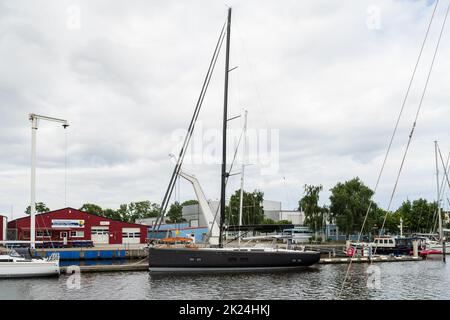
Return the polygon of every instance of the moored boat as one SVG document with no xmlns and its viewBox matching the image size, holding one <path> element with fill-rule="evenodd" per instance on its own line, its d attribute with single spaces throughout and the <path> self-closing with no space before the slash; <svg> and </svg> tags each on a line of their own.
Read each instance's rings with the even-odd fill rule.
<svg viewBox="0 0 450 320">
<path fill-rule="evenodd" d="M 158 229 L 166 209 L 177 178 L 181 176 L 192 183 L 203 215 L 209 228 L 209 247 L 204 248 L 194 247 L 177 248 L 158 246 L 149 246 L 149 271 L 158 272 L 239 271 L 277 270 L 297 269 L 313 265 L 320 261 L 320 252 L 272 248 L 268 247 L 263 248 L 223 247 L 223 237 L 225 218 L 225 196 L 226 182 L 231 173 L 227 171 L 226 141 L 228 117 L 227 113 L 228 95 L 228 83 L 230 48 L 231 16 L 232 8 L 228 8 L 228 19 L 218 41 L 205 82 L 206 86 L 211 76 L 222 42 L 226 38 L 225 83 L 224 96 L 222 160 L 221 181 L 220 212 L 219 220 L 212 212 L 197 179 L 193 176 L 181 171 L 181 167 L 187 145 L 183 145 L 161 206 L 161 214 L 154 226 L 154 230 Z M 199 110 L 199 105 L 197 105 L 185 140 L 188 143 L 194 129 Z M 201 98 L 204 93 L 202 88 Z"/>
<path fill-rule="evenodd" d="M 24 256 L 19 254 L 14 250 L 10 250 L 8 253 L 0 255 L 0 278 L 30 277 L 58 276 L 60 274 L 59 261 L 59 257 L 55 255 L 42 259 L 38 259 Z"/>
</svg>

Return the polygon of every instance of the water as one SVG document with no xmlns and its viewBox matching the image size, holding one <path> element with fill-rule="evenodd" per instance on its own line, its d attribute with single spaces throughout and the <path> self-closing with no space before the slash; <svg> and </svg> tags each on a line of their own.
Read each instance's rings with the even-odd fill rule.
<svg viewBox="0 0 450 320">
<path fill-rule="evenodd" d="M 339 293 L 348 265 L 341 264 L 337 265 L 320 265 L 300 271 L 280 273 L 248 273 L 197 275 L 152 275 L 146 272 L 94 273 L 81 274 L 80 289 L 69 289 L 67 285 L 74 276 L 62 275 L 58 278 L 26 279 L 12 279 L 0 280 L 0 299 L 56 299 L 60 300 L 95 299 L 207 299 L 286 299 L 290 300 L 305 299 L 338 299 Z M 439 261 L 414 262 L 376 263 L 374 276 L 379 271 L 379 288 L 368 288 L 367 284 L 369 264 L 353 264 L 351 274 L 341 299 L 450 299 L 450 264 L 444 264 Z"/>
</svg>

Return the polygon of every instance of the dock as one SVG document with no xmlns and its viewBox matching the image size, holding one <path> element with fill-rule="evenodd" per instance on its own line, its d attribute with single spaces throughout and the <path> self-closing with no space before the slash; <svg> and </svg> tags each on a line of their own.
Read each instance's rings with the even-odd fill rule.
<svg viewBox="0 0 450 320">
<path fill-rule="evenodd" d="M 368 257 L 342 258 L 321 258 L 318 264 L 338 264 L 351 263 L 349 262 L 356 263 L 360 263 L 383 262 L 395 262 L 418 261 L 423 261 L 422 257 L 404 256 L 377 256 L 370 259 Z"/>
<path fill-rule="evenodd" d="M 109 272 L 121 272 L 144 271 L 148 271 L 149 266 L 148 265 L 148 261 L 143 262 L 112 265 L 102 265 L 74 266 L 79 268 L 78 270 L 82 273 L 86 273 Z M 67 273 L 74 273 L 75 271 L 72 266 L 65 266 L 60 268 L 60 274 Z"/>
</svg>

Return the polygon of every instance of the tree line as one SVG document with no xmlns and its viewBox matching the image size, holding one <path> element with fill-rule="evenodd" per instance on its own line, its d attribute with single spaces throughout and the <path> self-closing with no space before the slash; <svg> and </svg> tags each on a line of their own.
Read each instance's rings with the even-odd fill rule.
<svg viewBox="0 0 450 320">
<path fill-rule="evenodd" d="M 94 203 L 86 203 L 81 206 L 79 210 L 95 215 L 111 219 L 125 222 L 134 223 L 139 219 L 157 217 L 160 212 L 160 208 L 159 204 L 148 201 L 140 201 L 136 202 L 131 202 L 128 204 L 121 204 L 118 209 L 104 208 Z M 166 215 L 166 223 L 178 223 L 186 221 L 182 217 L 182 207 L 186 205 L 196 204 L 198 200 L 189 200 L 182 203 L 175 202 L 171 205 Z M 51 210 L 42 202 L 36 202 L 36 213 L 42 213 L 48 212 Z M 31 213 L 30 206 L 28 206 L 25 211 L 26 215 Z"/>
<path fill-rule="evenodd" d="M 383 227 L 384 233 L 398 234 L 401 219 L 404 233 L 428 233 L 436 230 L 437 220 L 437 202 L 429 202 L 425 199 L 421 198 L 412 201 L 408 200 L 404 201 L 398 209 L 392 212 L 387 212 L 371 199 L 375 193 L 357 177 L 347 181 L 337 183 L 330 191 L 329 204 L 319 206 L 320 194 L 323 190 L 323 185 L 304 185 L 304 191 L 298 202 L 298 210 L 305 213 L 304 225 L 309 227 L 313 232 L 322 232 L 327 223 L 336 224 L 342 234 L 350 235 L 359 233 L 377 235 Z M 86 203 L 78 209 L 82 211 L 107 218 L 133 223 L 139 219 L 157 217 L 160 212 L 160 205 L 148 201 L 140 201 L 120 205 L 118 209 L 103 208 L 97 204 Z M 243 191 L 243 208 L 242 221 L 243 225 L 258 224 L 290 224 L 292 221 L 277 221 L 265 216 L 263 207 L 264 193 L 258 189 L 251 192 Z M 226 209 L 226 223 L 230 225 L 237 225 L 239 221 L 240 199 L 240 190 L 238 189 L 231 196 Z M 182 208 L 187 205 L 198 204 L 198 200 L 189 200 L 181 203 L 177 202 L 172 203 L 166 215 L 166 223 L 172 223 L 186 222 L 182 214 Z M 37 202 L 35 211 L 39 213 L 51 211 L 43 202 Z M 450 226 L 443 212 L 442 218 L 449 228 Z M 30 205 L 25 212 L 30 214 Z"/>
<path fill-rule="evenodd" d="M 436 231 L 438 206 L 436 202 L 429 202 L 425 199 L 421 198 L 412 201 L 408 200 L 404 201 L 396 211 L 388 212 L 375 203 L 372 199 L 374 192 L 368 187 L 357 177 L 342 183 L 337 183 L 334 187 L 330 189 L 329 205 L 319 206 L 319 195 L 323 188 L 321 185 L 317 186 L 309 185 L 304 185 L 304 195 L 299 202 L 299 210 L 305 212 L 305 225 L 315 232 L 322 231 L 326 223 L 332 223 L 336 224 L 341 232 L 347 235 L 362 233 L 366 235 L 376 235 L 382 232 L 384 234 L 398 234 L 401 220 L 403 225 L 403 232 L 408 233 L 428 233 Z M 442 218 L 445 223 L 446 218 L 444 213 L 442 213 Z"/>
</svg>

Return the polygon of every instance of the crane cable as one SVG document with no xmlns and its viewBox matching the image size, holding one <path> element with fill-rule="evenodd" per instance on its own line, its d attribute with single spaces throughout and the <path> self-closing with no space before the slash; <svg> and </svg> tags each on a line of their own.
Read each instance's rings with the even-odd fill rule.
<svg viewBox="0 0 450 320">
<path fill-rule="evenodd" d="M 405 106 L 411 90 L 412 84 L 415 78 L 416 73 L 428 38 L 432 23 L 433 23 L 436 12 L 439 2 L 439 0 L 437 0 L 432 13 L 423 42 L 422 43 L 410 80 L 404 97 L 397 120 L 394 127 L 384 158 L 383 162 L 378 175 L 374 190 L 374 195 L 377 191 L 388 157 L 390 153 L 395 136 L 397 132 L 400 121 L 402 117 Z M 359 243 L 369 214 L 374 202 L 370 201 L 358 238 L 357 243 Z M 340 290 L 339 297 L 342 294 L 352 263 L 350 259 L 349 265 Z"/>
</svg>

